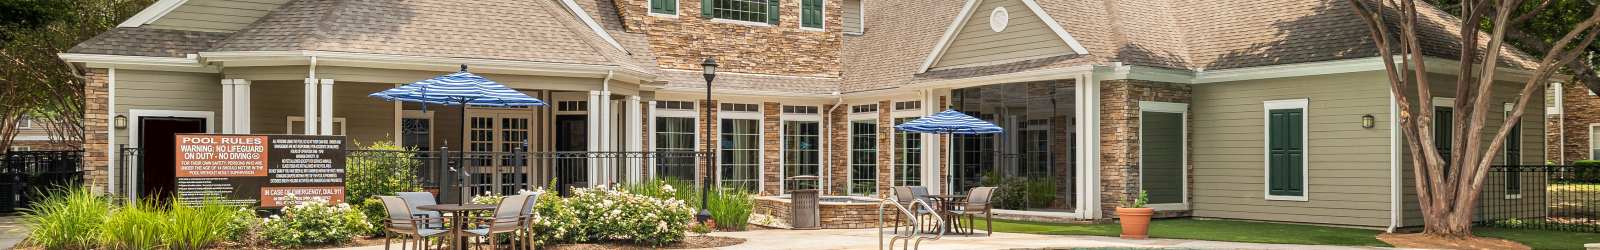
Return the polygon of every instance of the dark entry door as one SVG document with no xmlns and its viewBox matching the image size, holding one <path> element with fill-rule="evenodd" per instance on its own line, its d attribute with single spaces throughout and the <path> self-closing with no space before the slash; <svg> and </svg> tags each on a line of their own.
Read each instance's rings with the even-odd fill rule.
<svg viewBox="0 0 1600 250">
<path fill-rule="evenodd" d="M 555 128 L 556 152 L 582 152 L 587 151 L 587 115 L 557 115 L 555 121 Z M 571 187 L 578 187 L 587 186 L 587 158 L 580 154 L 557 154 L 557 184 L 560 188 L 560 193 L 565 196 Z"/>
<path fill-rule="evenodd" d="M 206 120 L 201 118 L 155 117 L 141 117 L 139 121 L 139 147 L 142 151 L 141 163 L 138 172 L 138 185 L 141 198 L 160 202 L 170 200 L 175 189 L 176 183 L 175 177 L 176 151 L 175 135 L 181 133 L 206 133 Z"/>
</svg>

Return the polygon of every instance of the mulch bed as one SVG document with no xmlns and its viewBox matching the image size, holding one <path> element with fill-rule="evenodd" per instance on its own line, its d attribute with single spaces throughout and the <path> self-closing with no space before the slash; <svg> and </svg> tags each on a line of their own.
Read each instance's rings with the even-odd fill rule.
<svg viewBox="0 0 1600 250">
<path fill-rule="evenodd" d="M 1520 243 L 1508 240 L 1492 238 L 1475 237 L 1463 238 L 1447 238 L 1430 236 L 1418 233 L 1406 234 L 1398 234 L 1386 233 L 1378 235 L 1378 239 L 1396 247 L 1403 248 L 1450 249 L 1495 249 L 1518 250 L 1526 250 L 1531 248 Z"/>
</svg>

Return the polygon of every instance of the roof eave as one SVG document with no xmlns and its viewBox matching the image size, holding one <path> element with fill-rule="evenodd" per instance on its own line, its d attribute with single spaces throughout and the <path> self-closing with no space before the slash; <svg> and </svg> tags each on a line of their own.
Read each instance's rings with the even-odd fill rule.
<svg viewBox="0 0 1600 250">
<path fill-rule="evenodd" d="M 647 82 L 656 80 L 656 75 L 615 65 L 580 64 L 570 63 L 468 58 L 455 58 L 324 51 L 225 51 L 221 52 L 200 52 L 199 57 L 207 63 L 217 62 L 229 67 L 307 65 L 311 57 L 317 58 L 319 65 L 435 71 L 453 71 L 458 69 L 461 64 L 471 65 L 474 72 L 502 74 L 600 78 L 612 73 L 614 80 L 626 82 Z"/>
</svg>

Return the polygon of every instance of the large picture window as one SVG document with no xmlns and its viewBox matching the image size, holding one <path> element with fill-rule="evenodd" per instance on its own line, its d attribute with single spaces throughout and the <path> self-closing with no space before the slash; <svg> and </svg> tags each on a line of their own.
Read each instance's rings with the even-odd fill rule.
<svg viewBox="0 0 1600 250">
<path fill-rule="evenodd" d="M 871 195 L 876 193 L 877 177 L 877 125 L 875 120 L 860 120 L 851 122 L 850 129 L 850 149 L 849 195 Z"/>
<path fill-rule="evenodd" d="M 921 186 L 921 172 L 922 145 L 921 134 L 897 130 L 894 134 L 894 167 L 894 186 Z M 918 117 L 907 117 L 903 118 L 896 118 L 894 124 L 902 124 L 916 119 Z"/>
<path fill-rule="evenodd" d="M 793 190 L 816 189 L 820 187 L 819 179 L 807 180 L 792 180 L 796 176 L 820 176 L 820 123 L 816 121 L 784 121 L 783 126 L 783 176 L 784 190 Z"/>
<path fill-rule="evenodd" d="M 778 21 L 777 8 L 778 0 L 702 0 L 703 15 L 714 18 L 732 20 L 752 22 L 775 23 Z"/>
<path fill-rule="evenodd" d="M 659 152 L 661 156 L 657 158 L 655 168 L 657 178 L 674 178 L 680 180 L 695 180 L 695 157 L 691 154 L 696 150 L 695 139 L 696 127 L 694 118 L 686 117 L 657 117 L 655 123 L 655 151 Z"/>
<path fill-rule="evenodd" d="M 723 119 L 720 126 L 721 130 L 721 150 L 719 162 L 720 182 L 722 188 L 739 188 L 754 192 L 759 192 L 760 148 L 760 119 Z"/>
<path fill-rule="evenodd" d="M 1274 200 L 1306 200 L 1306 130 L 1306 121 L 1305 117 L 1308 101 L 1304 99 L 1272 101 L 1265 102 L 1267 126 L 1266 131 L 1267 198 Z"/>
</svg>

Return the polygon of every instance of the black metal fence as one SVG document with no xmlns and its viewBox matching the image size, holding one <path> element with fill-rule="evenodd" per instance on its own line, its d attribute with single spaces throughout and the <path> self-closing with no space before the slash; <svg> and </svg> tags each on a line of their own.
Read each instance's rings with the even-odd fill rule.
<svg viewBox="0 0 1600 250">
<path fill-rule="evenodd" d="M 442 150 L 430 151 L 364 150 L 349 149 L 345 151 L 347 173 L 359 169 L 386 171 L 406 177 L 425 190 L 439 194 L 441 201 L 457 201 L 463 192 L 474 195 L 489 194 L 505 195 L 550 186 L 565 194 L 570 188 L 589 186 L 590 182 L 597 184 L 610 184 L 645 179 L 649 176 L 665 176 L 690 179 L 708 154 L 690 151 L 640 152 L 525 152 L 517 148 L 506 152 L 470 152 Z M 119 154 L 117 170 L 119 178 L 138 176 L 137 171 L 144 168 L 143 152 L 137 148 L 123 148 Z M 143 185 L 138 178 L 122 178 L 118 190 L 136 190 Z M 356 182 L 363 176 L 347 176 L 346 183 Z"/>
<path fill-rule="evenodd" d="M 1495 166 L 1490 168 L 1479 210 L 1479 223 L 1487 226 L 1589 232 L 1600 232 L 1600 167 L 1594 166 Z"/>
<path fill-rule="evenodd" d="M 5 154 L 0 154 L 0 212 L 6 213 L 14 212 L 18 209 L 25 208 L 40 197 L 36 197 L 36 192 L 48 187 L 70 185 L 79 183 L 83 180 L 82 151 L 13 151 Z"/>
</svg>

